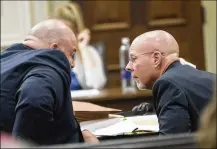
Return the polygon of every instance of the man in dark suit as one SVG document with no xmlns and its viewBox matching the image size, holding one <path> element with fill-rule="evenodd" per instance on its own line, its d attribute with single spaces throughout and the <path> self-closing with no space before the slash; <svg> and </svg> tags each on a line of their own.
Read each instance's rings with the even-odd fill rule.
<svg viewBox="0 0 217 149">
<path fill-rule="evenodd" d="M 94 136 L 87 131 L 81 132 L 80 127 L 73 114 L 70 90 L 70 67 L 74 66 L 72 57 L 76 51 L 77 43 L 75 35 L 65 24 L 58 20 L 54 19 L 50 19 L 42 22 L 33 27 L 23 43 L 15 44 L 4 51 L 1 55 L 1 87 L 0 130 L 8 133 L 12 133 L 13 136 L 21 138 L 42 145 L 69 143 L 88 141 L 91 138 L 93 142 L 98 140 Z"/>
<path fill-rule="evenodd" d="M 213 87 L 216 76 L 208 72 L 202 71 L 188 65 L 184 65 L 180 63 L 179 58 L 179 48 L 178 44 L 172 35 L 164 31 L 160 30 L 156 30 L 145 33 L 137 37 L 132 43 L 130 50 L 130 59 L 126 69 L 132 73 L 132 75 L 136 82 L 139 89 L 152 89 L 154 101 L 154 105 L 156 113 L 158 117 L 159 127 L 159 134 L 163 134 L 187 132 L 193 132 L 197 130 L 198 126 L 198 121 L 200 117 L 200 113 L 212 97 L 213 91 Z"/>
</svg>

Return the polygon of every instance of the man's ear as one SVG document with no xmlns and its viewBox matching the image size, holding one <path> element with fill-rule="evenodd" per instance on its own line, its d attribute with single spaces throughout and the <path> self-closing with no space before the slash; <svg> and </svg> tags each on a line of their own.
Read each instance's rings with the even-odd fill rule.
<svg viewBox="0 0 217 149">
<path fill-rule="evenodd" d="M 162 55 L 159 51 L 155 51 L 153 54 L 154 62 L 154 66 L 157 67 L 161 64 L 162 59 Z"/>
<path fill-rule="evenodd" d="M 57 49 L 58 48 L 58 44 L 56 43 L 52 43 L 49 48 L 53 49 Z"/>
</svg>

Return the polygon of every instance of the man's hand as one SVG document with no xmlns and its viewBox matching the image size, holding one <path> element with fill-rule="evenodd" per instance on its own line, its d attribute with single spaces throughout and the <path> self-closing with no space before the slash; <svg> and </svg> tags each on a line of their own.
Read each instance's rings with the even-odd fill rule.
<svg viewBox="0 0 217 149">
<path fill-rule="evenodd" d="M 85 143 L 96 144 L 100 143 L 99 142 L 99 141 L 96 136 L 91 133 L 91 132 L 87 130 L 83 130 L 82 133 Z"/>
</svg>

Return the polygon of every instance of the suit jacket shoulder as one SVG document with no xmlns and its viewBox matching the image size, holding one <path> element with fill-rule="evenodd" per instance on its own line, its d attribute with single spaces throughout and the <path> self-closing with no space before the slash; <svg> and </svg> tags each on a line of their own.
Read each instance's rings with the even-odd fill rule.
<svg viewBox="0 0 217 149">
<path fill-rule="evenodd" d="M 154 105 L 156 110 L 157 115 L 161 118 L 158 119 L 165 119 L 165 117 L 169 118 L 176 113 L 177 115 L 172 117 L 177 117 L 184 116 L 183 122 L 186 120 L 185 124 L 183 123 L 186 127 L 185 129 L 182 129 L 180 125 L 179 126 L 180 129 L 176 131 L 180 131 L 184 132 L 189 131 L 196 131 L 198 122 L 200 115 L 200 113 L 207 104 L 212 97 L 213 91 L 213 87 L 215 76 L 211 73 L 199 70 L 194 68 L 190 66 L 180 64 L 180 62 L 176 62 L 171 65 L 161 77 L 157 80 L 153 86 L 152 90 L 153 92 L 153 96 L 155 103 Z M 162 126 L 164 129 L 164 133 L 170 132 L 173 129 L 168 129 L 175 125 L 175 123 L 170 123 L 167 127 Z M 166 123 L 167 121 L 162 120 L 162 123 Z M 189 127 L 189 121 L 188 123 L 189 119 L 191 121 Z M 178 121 L 181 123 L 181 120 Z M 175 132 L 174 129 L 172 132 Z"/>
</svg>

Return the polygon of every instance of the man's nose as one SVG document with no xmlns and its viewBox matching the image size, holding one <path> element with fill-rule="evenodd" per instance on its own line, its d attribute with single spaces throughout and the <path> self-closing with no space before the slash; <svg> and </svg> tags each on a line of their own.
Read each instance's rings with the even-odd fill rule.
<svg viewBox="0 0 217 149">
<path fill-rule="evenodd" d="M 129 63 L 128 63 L 125 69 L 130 72 L 132 71 L 132 69 Z"/>
</svg>

